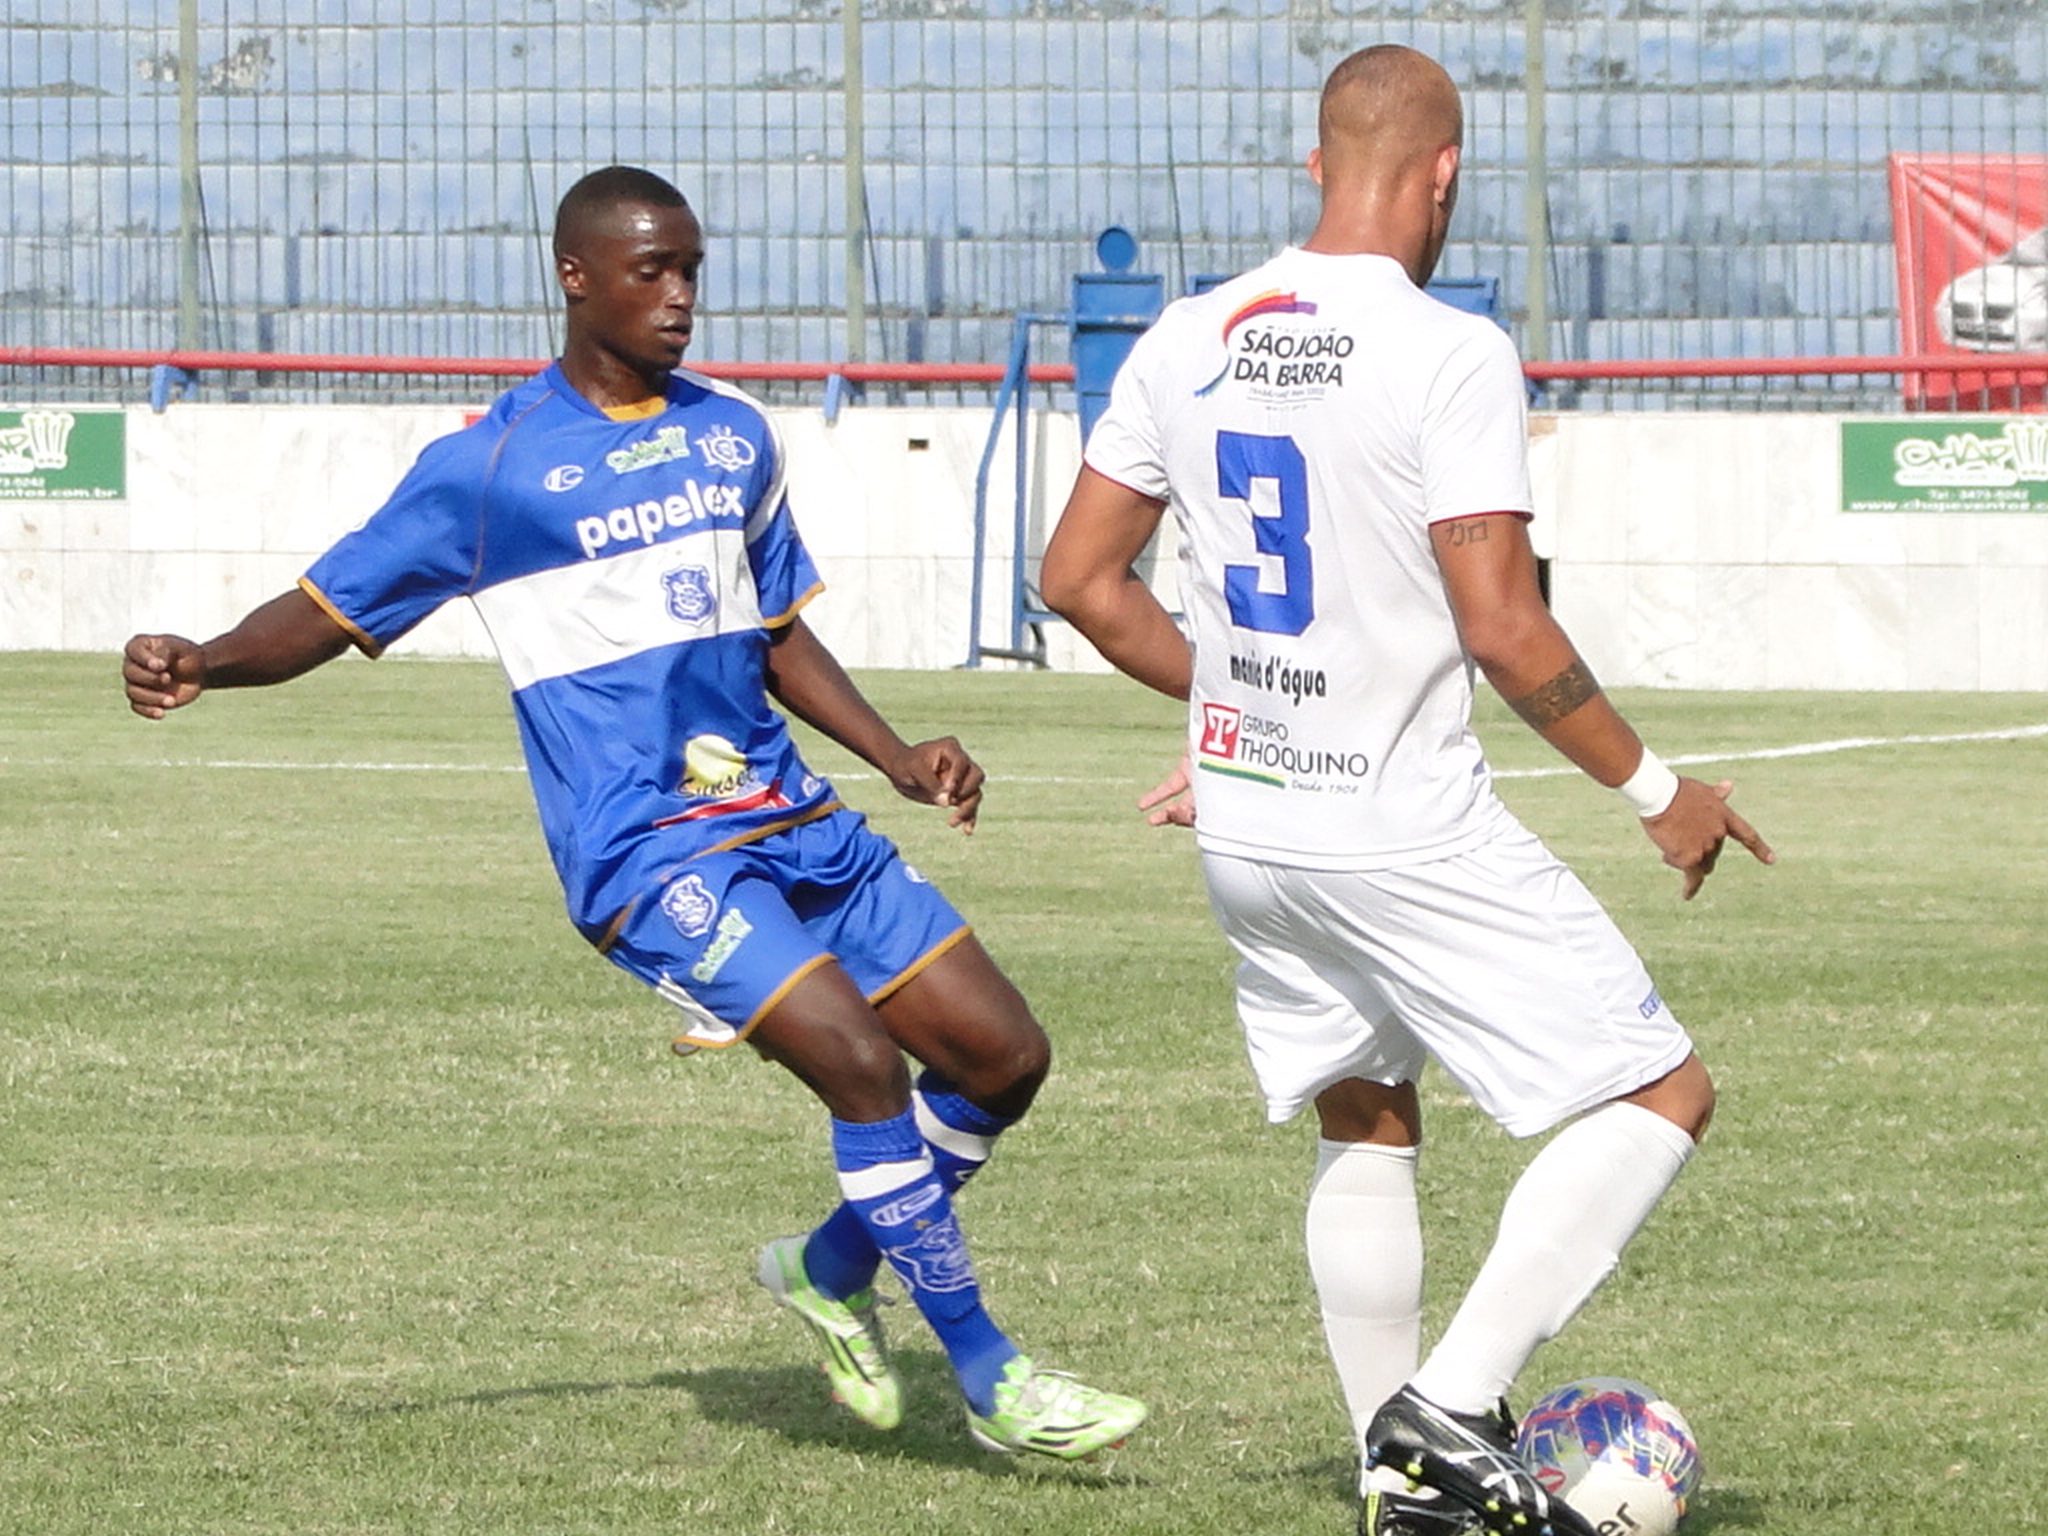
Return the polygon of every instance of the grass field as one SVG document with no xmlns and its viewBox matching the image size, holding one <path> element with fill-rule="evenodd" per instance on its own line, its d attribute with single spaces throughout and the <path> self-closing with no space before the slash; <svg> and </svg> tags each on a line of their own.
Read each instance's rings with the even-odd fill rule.
<svg viewBox="0 0 2048 1536">
<path fill-rule="evenodd" d="M 1145 829 L 1130 804 L 1175 755 L 1176 709 L 1110 678 L 876 673 L 863 681 L 908 732 L 957 731 L 993 772 L 982 831 L 967 841 L 850 771 L 842 784 L 965 909 L 1053 1031 L 1060 1058 L 1038 1109 L 964 1205 L 996 1316 L 1039 1357 L 1148 1398 L 1155 1421 L 1106 1467 L 1016 1467 L 971 1448 L 940 1356 L 905 1305 L 892 1313 L 911 1396 L 905 1426 L 885 1437 L 834 1416 L 799 1332 L 750 1281 L 759 1241 L 808 1224 L 833 1197 L 820 1117 L 797 1086 L 746 1053 L 674 1058 L 664 1009 L 592 955 L 561 918 L 495 670 L 462 663 L 345 662 L 278 692 L 219 695 L 158 726 L 126 714 L 110 657 L 0 655 L 0 1073 L 0 1531 L 31 1536 L 155 1536 L 159 1533 L 919 1533 L 1053 1536 L 1350 1533 L 1352 1454 L 1318 1334 L 1298 1233 L 1313 1132 L 1264 1126 L 1233 1031 L 1226 952 L 1209 925 L 1186 836 Z M 1690 1413 L 1709 1464 L 1693 1536 L 1981 1533 L 2029 1525 L 2048 1409 L 2041 1090 L 2048 974 L 2048 738 L 1908 742 L 1732 763 L 1740 804 L 1780 849 L 1772 871 L 1733 854 L 1690 906 L 1614 798 L 1571 776 L 1507 777 L 1503 793 L 1615 909 L 1718 1074 L 1722 1106 L 1707 1148 L 1577 1325 L 1533 1362 L 1516 1398 L 1592 1371 L 1646 1377 Z M 1664 756 L 1737 754 L 1851 738 L 1973 735 L 2048 722 L 2048 696 L 1631 695 L 1622 700 Z M 1435 1323 L 1477 1260 L 1502 1191 L 1525 1156 L 1435 1078 L 1424 1180 Z M 1502 769 L 1550 768 L 1543 746 L 1490 708 L 1484 731 Z"/>
</svg>

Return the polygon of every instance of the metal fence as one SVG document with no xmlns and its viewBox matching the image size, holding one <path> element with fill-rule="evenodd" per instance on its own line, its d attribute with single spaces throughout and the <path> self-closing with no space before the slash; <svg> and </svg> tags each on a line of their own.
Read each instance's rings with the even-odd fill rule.
<svg viewBox="0 0 2048 1536">
<path fill-rule="evenodd" d="M 1497 277 L 1526 355 L 1557 360 L 1893 353 L 1900 343 L 1885 165 L 1890 152 L 2018 154 L 2048 150 L 2048 9 L 2037 0 L 864 0 L 116 0 L 10 0 L 0 83 L 0 175 L 10 215 L 0 255 L 0 344 L 541 358 L 555 347 L 554 298 L 543 231 L 565 186 L 602 163 L 643 163 L 676 179 L 701 212 L 711 239 L 698 352 L 732 361 L 990 362 L 1003 358 L 1016 312 L 1061 308 L 1105 225 L 1126 226 L 1170 291 L 1256 262 L 1313 222 L 1313 190 L 1302 172 L 1321 80 L 1339 57 L 1372 41 L 1406 41 L 1442 59 L 1467 92 L 1467 174 L 1445 274 Z M 1888 407 L 1899 398 L 1889 378 L 1554 386 L 1552 404 Z M 132 375 L 0 368 L 0 399 L 134 397 Z M 367 381 L 244 376 L 235 385 L 251 399 L 365 398 Z M 406 397 L 485 393 L 474 383 L 405 382 Z"/>
</svg>

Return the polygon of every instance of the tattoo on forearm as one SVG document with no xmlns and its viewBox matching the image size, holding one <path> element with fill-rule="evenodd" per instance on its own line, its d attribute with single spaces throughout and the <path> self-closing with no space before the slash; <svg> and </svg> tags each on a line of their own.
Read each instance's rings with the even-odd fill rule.
<svg viewBox="0 0 2048 1536">
<path fill-rule="evenodd" d="M 1528 724 L 1540 732 L 1559 722 L 1600 693 L 1600 686 L 1583 660 L 1575 660 L 1571 665 L 1531 692 L 1511 702 L 1511 707 Z"/>
</svg>

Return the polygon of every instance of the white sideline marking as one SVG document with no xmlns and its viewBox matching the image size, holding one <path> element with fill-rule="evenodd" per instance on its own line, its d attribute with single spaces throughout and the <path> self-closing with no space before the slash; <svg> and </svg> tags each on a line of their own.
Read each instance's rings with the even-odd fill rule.
<svg viewBox="0 0 2048 1536">
<path fill-rule="evenodd" d="M 1672 766 L 1782 759 L 1903 745 L 1941 745 L 2048 738 L 2048 723 L 1976 732 L 1849 738 L 1735 752 L 1682 754 L 1665 759 Z M 213 770 L 259 770 L 394 773 L 432 772 L 522 774 L 524 765 L 411 762 L 293 762 L 164 758 L 107 765 L 132 768 L 195 768 Z M 1002 781 L 1030 784 L 1075 785 L 1121 784 L 1127 781 L 1123 776 L 1003 775 Z M 1498 779 L 1523 779 L 1569 776 L 1580 771 L 1571 765 L 1495 770 Z M 19 758 L 0 756 L 0 765 L 31 767 L 76 767 L 76 759 Z M 864 770 L 829 774 L 834 780 L 859 782 L 881 777 Z"/>
<path fill-rule="evenodd" d="M 1907 745 L 1942 745 L 2048 737 L 2048 723 L 1986 731 L 1945 734 L 1910 734 L 1892 737 L 1858 737 L 1736 752 L 1675 755 L 1664 760 L 1671 766 L 1765 760 L 1822 755 L 1881 747 Z M 1569 765 L 1530 769 L 1496 770 L 1495 778 L 1518 779 L 1561 776 L 1579 773 L 1578 768 Z"/>
</svg>

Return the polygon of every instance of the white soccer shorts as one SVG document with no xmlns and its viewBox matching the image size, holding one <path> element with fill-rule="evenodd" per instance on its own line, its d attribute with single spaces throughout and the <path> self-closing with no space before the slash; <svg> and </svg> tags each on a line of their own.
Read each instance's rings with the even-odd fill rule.
<svg viewBox="0 0 2048 1536">
<path fill-rule="evenodd" d="M 1537 1134 L 1582 1111 L 1645 1086 L 1680 1065 L 1692 1049 L 1689 1037 L 1661 1000 L 1635 951 L 1585 886 L 1527 830 L 1512 822 L 1506 832 L 1475 849 L 1433 862 L 1373 871 L 1318 872 L 1207 852 L 1202 861 L 1214 912 L 1240 958 L 1236 997 L 1250 1060 L 1273 1122 L 1288 1120 L 1330 1085 L 1352 1076 L 1388 1084 L 1414 1080 L 1431 1055 L 1486 1113 L 1516 1137 Z"/>
</svg>

